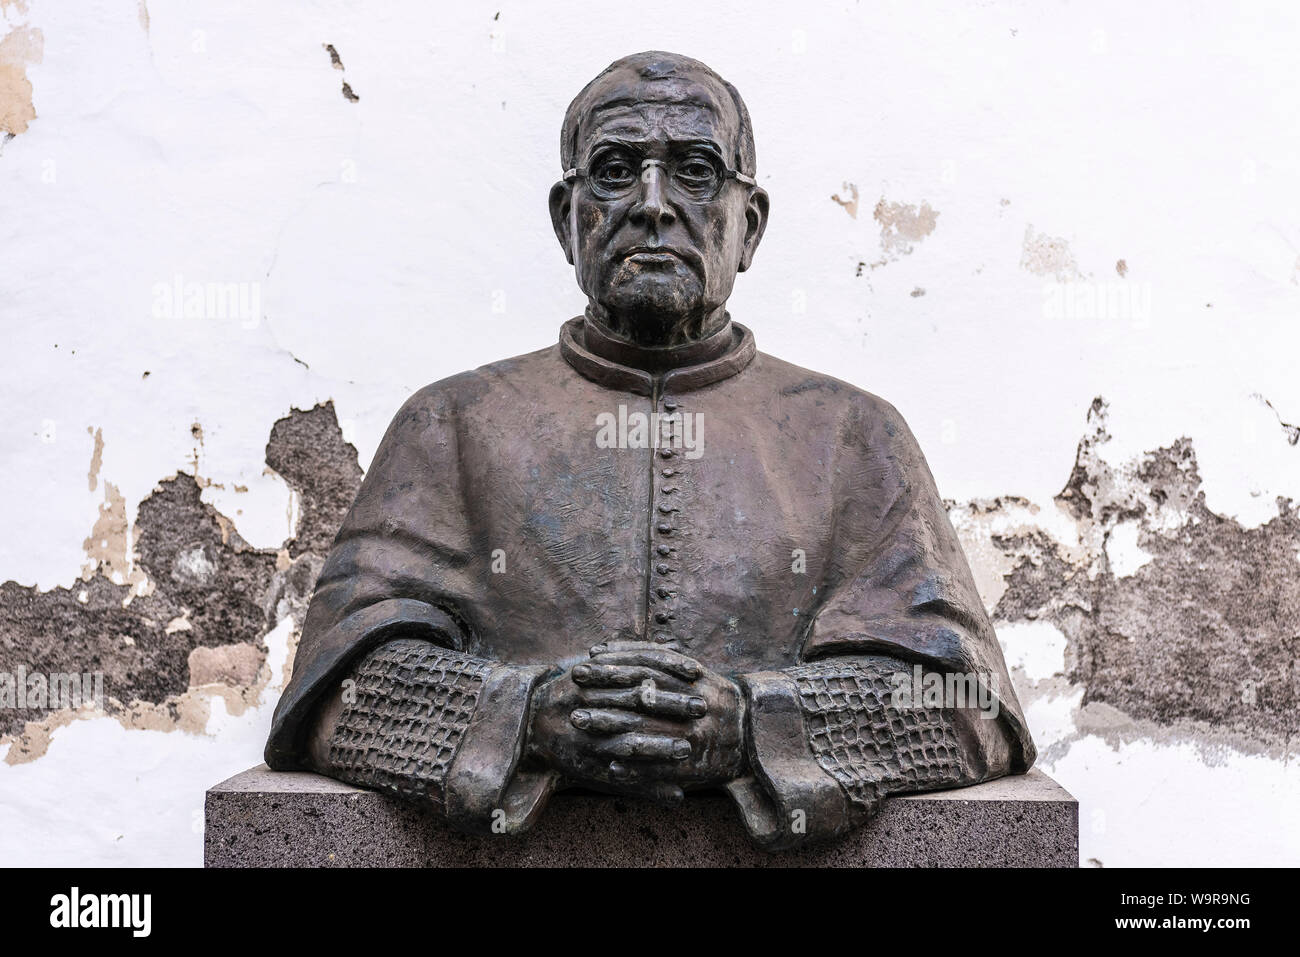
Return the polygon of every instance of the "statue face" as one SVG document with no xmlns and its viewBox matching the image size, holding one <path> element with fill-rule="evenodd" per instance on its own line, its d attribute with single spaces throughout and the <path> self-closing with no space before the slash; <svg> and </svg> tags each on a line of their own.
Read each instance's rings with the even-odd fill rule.
<svg viewBox="0 0 1300 957">
<path fill-rule="evenodd" d="M 579 285 L 614 331 L 644 345 L 671 345 L 707 331 L 711 317 L 719 317 L 732 289 L 736 273 L 747 268 L 760 239 L 767 216 L 767 193 L 730 177 L 739 134 L 739 115 L 726 89 L 711 77 L 682 71 L 667 77 L 647 80 L 633 70 L 619 70 L 605 78 L 580 123 L 574 161 L 581 174 L 551 190 L 551 209 L 557 235 L 576 271 Z"/>
</svg>

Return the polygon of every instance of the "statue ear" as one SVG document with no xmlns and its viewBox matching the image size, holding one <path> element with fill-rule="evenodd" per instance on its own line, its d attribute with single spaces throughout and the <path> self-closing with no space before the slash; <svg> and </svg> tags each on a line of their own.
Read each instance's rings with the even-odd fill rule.
<svg viewBox="0 0 1300 957">
<path fill-rule="evenodd" d="M 746 271 L 750 265 L 766 228 L 769 214 L 769 197 L 766 191 L 760 187 L 755 187 L 750 193 L 746 208 L 746 230 L 743 249 L 738 272 Z"/>
<path fill-rule="evenodd" d="M 549 207 L 554 231 L 569 264 L 573 266 L 574 260 L 570 229 L 571 191 L 570 184 L 558 181 L 551 189 L 549 196 Z"/>
</svg>

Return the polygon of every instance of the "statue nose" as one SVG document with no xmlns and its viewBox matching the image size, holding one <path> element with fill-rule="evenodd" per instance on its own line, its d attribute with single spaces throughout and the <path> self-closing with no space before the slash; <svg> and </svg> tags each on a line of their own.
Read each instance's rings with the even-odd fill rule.
<svg viewBox="0 0 1300 957">
<path fill-rule="evenodd" d="M 631 215 L 634 220 L 644 220 L 653 225 L 657 226 L 675 221 L 675 213 L 666 200 L 663 184 L 664 168 L 662 164 L 653 160 L 646 160 L 643 165 L 641 176 L 640 198 L 631 211 Z"/>
</svg>

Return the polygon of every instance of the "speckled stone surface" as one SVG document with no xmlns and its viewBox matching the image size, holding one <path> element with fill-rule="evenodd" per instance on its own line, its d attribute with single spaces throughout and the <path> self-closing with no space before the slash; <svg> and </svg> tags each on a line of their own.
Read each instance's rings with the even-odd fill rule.
<svg viewBox="0 0 1300 957">
<path fill-rule="evenodd" d="M 876 819 L 835 845 L 771 855 L 752 847 L 728 798 L 720 794 L 692 795 L 682 807 L 671 809 L 605 796 L 565 792 L 554 796 L 534 830 L 524 836 L 473 837 L 450 831 L 438 819 L 397 800 L 313 774 L 272 772 L 262 764 L 209 789 L 206 799 L 205 866 L 213 867 L 304 866 L 691 866 L 893 866 L 1078 867 L 1078 805 L 1074 798 L 1040 770 L 967 788 L 890 799 Z"/>
</svg>

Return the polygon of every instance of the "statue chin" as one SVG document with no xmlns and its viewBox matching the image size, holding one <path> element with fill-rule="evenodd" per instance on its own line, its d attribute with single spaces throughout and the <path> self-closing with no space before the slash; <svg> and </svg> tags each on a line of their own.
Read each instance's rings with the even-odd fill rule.
<svg viewBox="0 0 1300 957">
<path fill-rule="evenodd" d="M 651 275 L 641 274 L 618 284 L 598 303 L 601 307 L 599 318 L 615 334 L 644 347 L 664 347 L 682 344 L 698 337 L 700 321 L 704 312 L 701 287 L 694 277 Z"/>
</svg>

